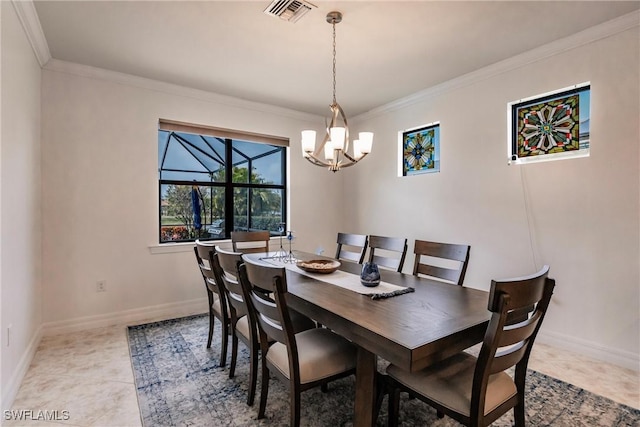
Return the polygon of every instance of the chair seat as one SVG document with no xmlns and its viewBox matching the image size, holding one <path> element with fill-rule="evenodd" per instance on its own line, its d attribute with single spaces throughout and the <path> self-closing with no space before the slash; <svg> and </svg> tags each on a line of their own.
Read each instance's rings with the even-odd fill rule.
<svg viewBox="0 0 640 427">
<path fill-rule="evenodd" d="M 221 315 L 222 311 L 221 306 L 220 299 L 215 293 L 214 295 L 214 300 L 212 305 L 213 311 L 219 315 Z"/>
<path fill-rule="evenodd" d="M 401 384 L 409 389 L 459 413 L 469 417 L 473 378 L 477 360 L 476 358 L 466 353 L 461 353 L 420 371 L 413 373 L 401 369 L 394 365 L 388 365 L 387 374 Z M 485 402 L 484 413 L 487 414 L 512 397 L 517 393 L 515 383 L 508 374 L 501 372 L 489 377 Z"/>
<path fill-rule="evenodd" d="M 236 332 L 238 333 L 244 337 L 248 340 L 250 339 L 249 323 L 249 318 L 245 315 L 238 320 L 235 327 Z"/>
<path fill-rule="evenodd" d="M 298 350 L 301 384 L 318 381 L 355 368 L 356 362 L 356 348 L 349 341 L 325 328 L 316 328 L 301 332 L 295 335 Z M 282 343 L 278 342 L 271 346 L 267 354 L 266 359 L 287 378 L 289 378 L 289 361 L 286 346 Z"/>
</svg>

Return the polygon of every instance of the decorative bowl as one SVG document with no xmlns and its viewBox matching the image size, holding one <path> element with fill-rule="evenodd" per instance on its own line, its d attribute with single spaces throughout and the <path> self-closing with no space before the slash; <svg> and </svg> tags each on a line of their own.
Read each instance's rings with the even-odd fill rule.
<svg viewBox="0 0 640 427">
<path fill-rule="evenodd" d="M 296 266 L 301 269 L 307 272 L 325 274 L 333 273 L 340 267 L 341 263 L 337 260 L 319 259 L 312 260 L 300 260 L 296 262 Z"/>
</svg>

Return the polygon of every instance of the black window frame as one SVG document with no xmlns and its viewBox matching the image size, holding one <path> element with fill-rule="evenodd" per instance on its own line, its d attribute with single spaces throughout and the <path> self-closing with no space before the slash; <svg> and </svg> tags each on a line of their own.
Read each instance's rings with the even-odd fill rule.
<svg viewBox="0 0 640 427">
<path fill-rule="evenodd" d="M 281 204 L 281 225 L 285 231 L 287 227 L 287 208 L 288 204 L 287 167 L 288 140 L 284 143 L 271 143 L 269 139 L 262 141 L 260 137 L 254 138 L 256 134 L 246 133 L 240 131 L 220 130 L 226 137 L 215 136 L 215 128 L 204 127 L 200 128 L 192 125 L 187 125 L 187 130 L 172 130 L 166 128 L 161 120 L 158 132 L 167 132 L 167 140 L 158 169 L 158 238 L 159 244 L 194 242 L 196 240 L 216 241 L 229 239 L 235 223 L 234 202 L 235 193 L 237 189 L 247 189 L 247 229 L 252 231 L 253 220 L 252 209 L 253 199 L 252 194 L 253 190 L 280 190 L 282 195 Z M 225 193 L 224 202 L 224 218 L 225 224 L 223 237 L 195 236 L 187 239 L 163 240 L 162 207 L 163 196 L 162 191 L 163 185 L 179 185 L 204 187 L 223 188 Z M 162 179 L 162 171 L 195 172 L 187 170 L 163 169 L 162 165 L 166 157 L 169 146 L 168 142 L 172 136 L 180 139 L 182 144 L 188 144 L 191 148 L 203 152 L 184 138 L 180 138 L 180 133 L 188 133 L 200 136 L 204 135 L 215 138 L 224 145 L 225 182 L 217 182 L 197 180 Z M 281 178 L 281 184 L 252 183 L 252 161 L 277 153 L 280 150 Z M 234 141 L 253 144 L 269 145 L 274 148 L 254 157 L 249 157 L 234 147 Z M 249 182 L 233 182 L 234 165 L 246 164 L 249 172 L 248 177 Z M 243 160 L 234 164 L 233 159 L 234 152 L 242 156 Z M 273 236 L 281 235 L 273 230 L 269 230 Z M 196 133 L 200 129 L 202 133 Z"/>
</svg>

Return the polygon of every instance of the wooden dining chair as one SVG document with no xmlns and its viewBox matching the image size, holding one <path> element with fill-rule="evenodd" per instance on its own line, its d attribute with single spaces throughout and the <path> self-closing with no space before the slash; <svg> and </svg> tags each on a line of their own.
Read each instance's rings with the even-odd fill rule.
<svg viewBox="0 0 640 427">
<path fill-rule="evenodd" d="M 337 238 L 337 248 L 335 258 L 339 260 L 344 260 L 353 261 L 362 264 L 364 260 L 368 242 L 368 236 L 364 235 L 344 233 L 338 233 Z"/>
<path fill-rule="evenodd" d="M 462 286 L 466 272 L 469 259 L 470 249 L 468 245 L 453 244 L 416 240 L 414 248 L 415 260 L 414 262 L 413 275 L 418 276 L 422 275 L 447 281 Z M 433 265 L 433 261 L 427 261 L 423 263 L 422 256 L 451 261 L 456 266 Z"/>
<path fill-rule="evenodd" d="M 369 255 L 369 261 L 377 264 L 380 266 L 400 272 L 402 271 L 408 247 L 407 244 L 407 239 L 371 235 L 368 237 Z M 374 252 L 377 250 L 381 250 L 384 252 L 395 252 L 401 255 L 394 257 L 377 254 Z"/>
<path fill-rule="evenodd" d="M 259 340 L 257 325 L 257 320 L 247 299 L 238 278 L 238 265 L 242 262 L 241 253 L 225 250 L 217 246 L 213 261 L 214 269 L 219 278 L 219 282 L 225 294 L 229 305 L 232 342 L 231 358 L 229 375 L 232 379 L 235 375 L 235 369 L 237 365 L 238 345 L 239 340 L 243 342 L 249 350 L 250 358 L 250 381 L 247 400 L 249 406 L 253 405 L 256 387 L 258 362 Z M 295 311 L 291 316 L 293 328 L 297 332 L 317 327 L 314 321 Z"/>
<path fill-rule="evenodd" d="M 266 253 L 269 252 L 270 231 L 233 231 L 231 234 L 232 247 L 234 252 L 245 253 L 255 253 L 262 252 Z"/>
<path fill-rule="evenodd" d="M 245 291 L 249 296 L 258 321 L 262 359 L 261 367 L 262 371 L 260 408 L 257 418 L 262 419 L 265 415 L 270 373 L 274 375 L 288 386 L 290 395 L 290 425 L 296 427 L 300 426 L 300 393 L 306 390 L 355 373 L 356 359 L 356 348 L 352 343 L 326 328 L 315 328 L 296 333 L 292 323 L 292 313 L 287 304 L 287 285 L 285 269 L 258 264 L 243 256 L 244 263 L 239 266 L 240 280 Z"/>
<path fill-rule="evenodd" d="M 224 250 L 217 245 L 213 259 L 213 265 L 227 298 L 229 304 L 232 344 L 229 377 L 234 378 L 237 361 L 238 340 L 242 341 L 249 349 L 250 357 L 250 382 L 248 391 L 247 404 L 251 406 L 254 400 L 257 379 L 258 355 L 259 346 L 257 328 L 248 315 L 248 307 L 244 299 L 242 289 L 237 277 L 237 265 L 242 262 L 241 253 Z"/>
<path fill-rule="evenodd" d="M 549 266 L 544 266 L 540 271 L 531 276 L 491 282 L 488 307 L 492 314 L 479 354 L 477 358 L 465 352 L 455 355 L 418 372 L 409 372 L 392 365 L 387 368 L 389 390 L 389 426 L 397 425 L 400 391 L 406 391 L 435 408 L 439 415 L 445 414 L 467 426 L 487 426 L 513 408 L 516 427 L 525 426 L 525 384 L 528 361 L 532 347 L 546 313 L 555 285 L 554 279 L 548 278 Z M 529 315 L 516 324 L 509 315 L 515 311 L 520 312 L 530 307 Z M 515 370 L 513 377 L 504 371 L 514 366 Z"/>
<path fill-rule="evenodd" d="M 196 244 L 194 250 L 198 266 L 204 281 L 205 287 L 207 292 L 209 311 L 209 325 L 208 338 L 206 347 L 210 349 L 214 330 L 215 317 L 220 320 L 222 333 L 220 360 L 220 366 L 225 366 L 228 346 L 228 338 L 230 331 L 230 317 L 226 295 L 220 287 L 214 271 L 212 261 L 215 250 L 214 246 L 205 244 L 196 239 Z"/>
</svg>

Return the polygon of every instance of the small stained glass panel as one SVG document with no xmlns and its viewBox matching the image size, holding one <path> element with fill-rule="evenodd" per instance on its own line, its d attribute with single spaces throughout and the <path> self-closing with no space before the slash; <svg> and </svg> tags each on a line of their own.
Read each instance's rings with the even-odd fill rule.
<svg viewBox="0 0 640 427">
<path fill-rule="evenodd" d="M 402 150 L 402 170 L 403 176 L 407 176 L 440 171 L 440 127 L 439 123 L 434 123 L 418 128 L 409 130 L 402 132 L 401 138 Z"/>
</svg>

